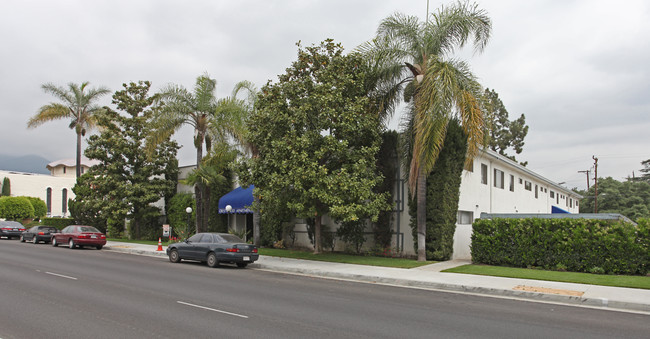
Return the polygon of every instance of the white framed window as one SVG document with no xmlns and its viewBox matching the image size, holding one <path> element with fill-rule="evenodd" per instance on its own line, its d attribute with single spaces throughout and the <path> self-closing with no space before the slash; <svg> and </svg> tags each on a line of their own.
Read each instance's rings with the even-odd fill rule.
<svg viewBox="0 0 650 339">
<path fill-rule="evenodd" d="M 515 179 L 514 175 L 510 175 L 510 179 L 509 190 L 512 192 L 514 192 L 515 184 Z"/>
<path fill-rule="evenodd" d="M 465 225 L 472 224 L 473 222 L 473 212 L 471 211 L 466 211 L 458 210 L 457 217 L 457 224 L 461 225 Z"/>
<path fill-rule="evenodd" d="M 487 185 L 488 183 L 488 168 L 486 164 L 481 164 L 481 183 Z"/>
<path fill-rule="evenodd" d="M 529 191 L 532 191 L 532 183 L 529 181 L 525 181 L 525 185 L 524 188 Z"/>
<path fill-rule="evenodd" d="M 500 170 L 496 169 L 494 169 L 494 178 L 493 183 L 494 181 L 494 187 L 503 189 L 504 187 L 504 172 Z"/>
</svg>

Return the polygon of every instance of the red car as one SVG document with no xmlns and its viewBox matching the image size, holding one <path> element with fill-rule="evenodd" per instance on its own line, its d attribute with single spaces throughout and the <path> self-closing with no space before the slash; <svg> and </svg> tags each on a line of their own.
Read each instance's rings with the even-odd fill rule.
<svg viewBox="0 0 650 339">
<path fill-rule="evenodd" d="M 77 247 L 89 246 L 97 248 L 99 251 L 106 243 L 106 236 L 94 227 L 90 226 L 76 225 L 71 225 L 66 227 L 59 233 L 53 234 L 51 240 L 52 246 L 56 246 L 67 243 L 70 249 Z"/>
</svg>

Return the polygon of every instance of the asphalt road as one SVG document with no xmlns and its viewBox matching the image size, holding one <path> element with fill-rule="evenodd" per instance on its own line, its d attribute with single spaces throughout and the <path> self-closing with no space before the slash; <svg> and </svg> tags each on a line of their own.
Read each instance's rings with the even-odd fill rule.
<svg viewBox="0 0 650 339">
<path fill-rule="evenodd" d="M 225 267 L 213 269 L 198 263 L 173 264 L 163 259 L 88 249 L 71 249 L 41 244 L 22 243 L 1 239 L 0 244 L 0 338 L 229 338 L 501 338 L 649 338 L 650 316 L 645 315 L 432 291 L 288 275 L 247 268 Z"/>
</svg>

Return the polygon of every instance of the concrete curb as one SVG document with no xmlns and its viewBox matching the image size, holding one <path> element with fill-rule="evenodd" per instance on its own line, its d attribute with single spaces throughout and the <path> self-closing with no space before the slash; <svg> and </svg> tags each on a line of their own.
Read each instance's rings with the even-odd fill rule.
<svg viewBox="0 0 650 339">
<path fill-rule="evenodd" d="M 522 300 L 584 306 L 609 310 L 628 311 L 635 311 L 639 312 L 650 313 L 650 305 L 638 303 L 624 302 L 609 300 L 602 298 L 590 298 L 514 290 L 463 285 L 457 284 L 449 284 L 406 279 L 391 278 L 375 276 L 361 275 L 333 272 L 312 269 L 279 267 L 274 265 L 269 265 L 258 263 L 249 265 L 250 268 L 267 270 L 277 272 L 306 275 L 327 278 L 397 286 L 408 287 L 464 293 L 521 299 Z"/>
<path fill-rule="evenodd" d="M 105 246 L 104 249 L 110 251 L 123 253 L 139 255 L 155 257 L 167 257 L 166 251 L 165 250 L 161 251 L 155 251 L 155 252 L 148 250 L 144 250 L 132 248 L 125 248 L 109 246 Z"/>
</svg>

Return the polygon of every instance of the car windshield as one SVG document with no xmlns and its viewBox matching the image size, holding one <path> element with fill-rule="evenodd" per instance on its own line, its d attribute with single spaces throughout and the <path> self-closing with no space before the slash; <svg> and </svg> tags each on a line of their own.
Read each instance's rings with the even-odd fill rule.
<svg viewBox="0 0 650 339">
<path fill-rule="evenodd" d="M 244 243 L 244 241 L 240 238 L 234 235 L 228 234 L 221 234 L 223 235 L 219 235 L 228 243 Z"/>
<path fill-rule="evenodd" d="M 89 226 L 80 226 L 79 228 L 79 232 L 86 232 L 101 233 L 96 228 Z"/>
<path fill-rule="evenodd" d="M 18 222 L 14 221 L 0 221 L 0 226 L 5 227 L 21 228 L 24 226 Z"/>
</svg>

